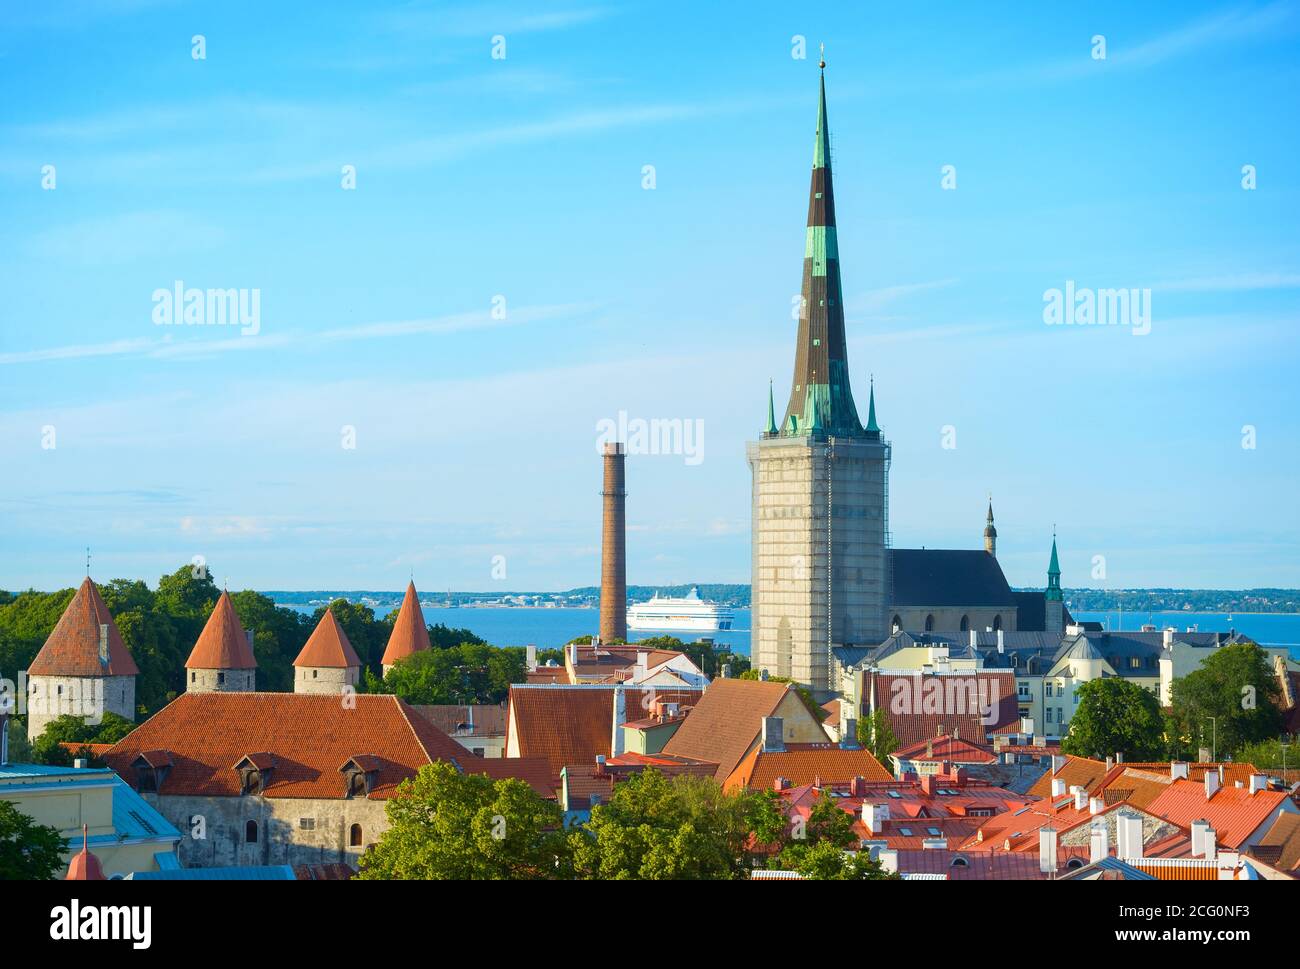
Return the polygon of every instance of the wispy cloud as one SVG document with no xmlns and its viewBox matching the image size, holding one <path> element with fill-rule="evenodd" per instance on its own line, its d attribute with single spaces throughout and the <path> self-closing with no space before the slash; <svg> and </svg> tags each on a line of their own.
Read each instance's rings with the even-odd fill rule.
<svg viewBox="0 0 1300 969">
<path fill-rule="evenodd" d="M 1178 292 L 1226 292 L 1259 291 L 1300 288 L 1300 273 L 1286 272 L 1257 272 L 1231 275 L 1212 276 L 1157 283 L 1152 288 L 1159 291 Z"/>
</svg>

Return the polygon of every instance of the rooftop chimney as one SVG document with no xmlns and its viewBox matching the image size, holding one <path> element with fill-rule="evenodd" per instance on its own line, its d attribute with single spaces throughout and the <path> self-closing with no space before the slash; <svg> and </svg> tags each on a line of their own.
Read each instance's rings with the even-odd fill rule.
<svg viewBox="0 0 1300 969">
<path fill-rule="evenodd" d="M 1087 792 L 1082 786 L 1075 786 L 1072 790 L 1074 798 L 1074 808 L 1079 811 L 1087 810 L 1089 801 Z"/>
<path fill-rule="evenodd" d="M 606 642 L 627 637 L 626 607 L 627 593 L 626 587 L 625 486 L 625 447 L 620 443 L 605 443 L 603 453 L 604 468 L 602 497 L 603 510 L 600 618 L 600 639 Z"/>
<path fill-rule="evenodd" d="M 783 737 L 783 717 L 764 717 L 762 723 L 762 752 L 781 752 L 785 751 Z"/>
<path fill-rule="evenodd" d="M 1185 779 L 1189 779 L 1189 767 L 1188 763 L 1179 761 L 1173 761 L 1170 765 L 1170 775 L 1172 780 Z"/>
<path fill-rule="evenodd" d="M 1040 871 L 1044 873 L 1055 873 L 1057 866 L 1057 856 L 1058 832 L 1053 828 L 1045 827 L 1039 830 L 1039 857 Z"/>
<path fill-rule="evenodd" d="M 1168 627 L 1163 630 L 1162 641 L 1163 648 L 1168 649 L 1172 647 L 1174 641 L 1175 631 L 1174 627 Z"/>
<path fill-rule="evenodd" d="M 969 631 L 969 645 L 973 650 L 977 645 L 977 632 L 973 627 Z"/>
<path fill-rule="evenodd" d="M 897 874 L 899 867 L 898 849 L 884 848 L 879 851 L 877 859 L 883 870 L 889 873 Z"/>
<path fill-rule="evenodd" d="M 731 672 L 732 672 L 730 663 L 724 663 L 721 668 L 721 678 L 726 679 L 731 678 Z"/>
<path fill-rule="evenodd" d="M 1066 787 L 1065 780 L 1061 778 L 1053 778 L 1051 781 L 1051 796 L 1053 800 L 1063 797 L 1066 792 Z"/>
<path fill-rule="evenodd" d="M 1052 774 L 1058 773 L 1065 763 L 1065 758 L 1060 755 L 1052 755 L 1050 769 Z"/>
<path fill-rule="evenodd" d="M 1004 631 L 1000 627 L 997 631 L 997 650 L 1000 655 L 1005 652 L 1005 646 Z"/>
<path fill-rule="evenodd" d="M 640 682 L 644 680 L 648 673 L 648 665 L 649 653 L 645 651 L 638 651 L 636 658 L 636 681 Z"/>
<path fill-rule="evenodd" d="M 1090 826 L 1090 861 L 1094 863 L 1104 860 L 1109 854 L 1109 833 L 1107 825 L 1104 820 L 1096 820 Z"/>
<path fill-rule="evenodd" d="M 1105 801 L 1099 797 L 1092 797 L 1089 801 L 1089 810 L 1091 815 L 1097 815 L 1101 813 L 1105 810 Z"/>
<path fill-rule="evenodd" d="M 1204 787 L 1206 800 L 1210 800 L 1219 788 L 1220 784 L 1220 778 L 1218 772 L 1213 770 L 1206 770 L 1204 776 Z"/>
<path fill-rule="evenodd" d="M 849 791 L 851 797 L 861 797 L 865 796 L 866 788 L 866 782 L 865 778 L 859 775 L 854 777 L 850 782 Z"/>
<path fill-rule="evenodd" d="M 878 834 L 883 830 L 884 823 L 889 820 L 890 814 L 888 804 L 876 804 L 868 802 L 862 805 L 862 820 L 866 827 L 873 835 Z"/>
<path fill-rule="evenodd" d="M 531 643 L 526 645 L 526 670 L 530 672 L 536 670 L 538 665 L 537 658 L 537 646 Z"/>
<path fill-rule="evenodd" d="M 1215 831 L 1207 820 L 1202 819 L 1193 822 L 1191 826 L 1191 851 L 1193 857 L 1213 857 L 1213 854 L 1206 856 L 1207 849 L 1212 852 L 1216 838 Z"/>
<path fill-rule="evenodd" d="M 623 726 L 626 722 L 626 695 L 622 685 L 615 687 L 613 691 L 613 715 L 612 722 L 611 755 L 620 756 L 624 750 L 624 739 Z"/>
<path fill-rule="evenodd" d="M 924 838 L 922 844 L 922 848 L 928 850 L 947 850 L 947 839 L 943 837 Z"/>
<path fill-rule="evenodd" d="M 1249 778 L 1249 790 L 1252 795 L 1260 791 L 1267 790 L 1268 783 L 1266 775 L 1260 774 L 1252 774 Z"/>
<path fill-rule="evenodd" d="M 1125 860 L 1143 857 L 1143 837 L 1142 820 L 1139 815 L 1126 811 L 1121 811 L 1117 816 L 1117 848 L 1120 859 Z"/>
<path fill-rule="evenodd" d="M 1115 760 L 1116 764 L 1124 764 L 1124 756 L 1123 752 L 1116 752 L 1115 756 Z"/>
<path fill-rule="evenodd" d="M 1115 763 L 1113 756 L 1107 756 L 1105 762 L 1105 769 L 1107 773 L 1114 769 Z"/>
</svg>

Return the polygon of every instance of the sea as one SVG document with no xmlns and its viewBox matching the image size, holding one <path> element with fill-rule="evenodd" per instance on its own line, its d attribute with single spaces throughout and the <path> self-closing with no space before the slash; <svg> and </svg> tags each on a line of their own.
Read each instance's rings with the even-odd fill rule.
<svg viewBox="0 0 1300 969">
<path fill-rule="evenodd" d="M 531 643 L 540 648 L 559 648 L 578 636 L 593 634 L 598 630 L 599 611 L 595 608 L 423 607 L 423 613 L 427 623 L 467 629 L 488 642 L 500 646 L 523 646 Z M 1160 628 L 1193 629 L 1204 632 L 1235 630 L 1265 645 L 1287 645 L 1293 657 L 1300 661 L 1300 614 L 1274 614 L 1240 613 L 1233 615 L 1183 612 L 1149 613 L 1088 612 L 1074 614 L 1080 621 L 1097 621 L 1112 631 L 1136 631 L 1146 624 Z M 674 635 L 686 641 L 709 637 L 720 647 L 741 655 L 750 653 L 750 609 L 735 609 L 732 629 L 709 634 L 662 632 L 630 632 L 629 639 L 633 642 L 660 635 Z"/>
</svg>

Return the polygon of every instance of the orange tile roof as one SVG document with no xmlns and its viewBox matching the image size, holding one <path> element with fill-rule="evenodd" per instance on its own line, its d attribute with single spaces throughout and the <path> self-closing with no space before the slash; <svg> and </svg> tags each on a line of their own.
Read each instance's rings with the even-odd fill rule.
<svg viewBox="0 0 1300 969">
<path fill-rule="evenodd" d="M 1105 762 L 1066 754 L 1064 765 L 1055 773 L 1049 771 L 1041 776 L 1028 790 L 1028 794 L 1041 798 L 1049 798 L 1051 794 L 1051 783 L 1054 778 L 1064 780 L 1067 790 L 1074 786 L 1081 786 L 1090 792 L 1097 782 L 1107 774 Z"/>
<path fill-rule="evenodd" d="M 1251 851 L 1255 855 L 1268 864 L 1287 872 L 1300 872 L 1300 813 L 1285 813 L 1280 815 Z"/>
<path fill-rule="evenodd" d="M 430 639 L 413 581 L 409 583 L 380 664 L 387 667 L 394 664 L 399 660 L 430 648 Z"/>
<path fill-rule="evenodd" d="M 893 731 L 900 745 L 908 745 L 944 734 L 981 742 L 1002 728 L 1019 724 L 1020 719 L 1014 675 L 1009 671 L 982 671 L 966 674 L 939 674 L 870 672 L 864 685 L 866 694 L 877 707 L 886 710 Z M 990 708 L 992 723 L 986 723 L 980 707 L 986 702 Z M 946 708 L 941 712 L 932 712 L 935 706 Z"/>
<path fill-rule="evenodd" d="M 848 783 L 858 776 L 870 781 L 893 781 L 892 775 L 865 749 L 845 749 L 833 744 L 791 744 L 782 752 L 764 752 L 760 744 L 744 758 L 722 784 L 725 790 L 749 789 L 764 790 L 772 788 L 776 778 L 783 777 L 796 786 L 819 781 L 824 784 Z"/>
<path fill-rule="evenodd" d="M 255 669 L 257 664 L 249 645 L 247 637 L 227 591 L 223 591 L 185 664 L 186 669 Z"/>
<path fill-rule="evenodd" d="M 563 666 L 540 666 L 526 673 L 526 682 L 530 684 L 537 683 L 569 683 L 568 670 Z"/>
<path fill-rule="evenodd" d="M 318 624 L 292 664 L 296 667 L 340 668 L 361 667 L 361 661 L 351 645 L 346 633 L 332 611 L 327 608 Z"/>
<path fill-rule="evenodd" d="M 1188 827 L 1196 820 L 1207 820 L 1215 830 L 1216 840 L 1228 849 L 1236 850 L 1282 805 L 1288 802 L 1287 792 L 1263 790 L 1251 793 L 1249 788 L 1221 787 L 1207 801 L 1203 782 L 1179 780 L 1172 783 L 1166 791 L 1150 803 L 1148 811 L 1183 827 Z"/>
<path fill-rule="evenodd" d="M 401 781 L 414 775 L 421 766 L 442 758 L 472 771 L 485 760 L 474 757 L 393 695 L 355 695 L 352 708 L 340 703 L 338 696 L 277 693 L 184 693 L 103 754 L 103 760 L 129 783 L 136 781 L 135 761 L 145 753 L 158 762 L 158 752 L 167 752 L 172 764 L 159 789 L 161 795 L 239 796 L 240 780 L 234 766 L 250 754 L 269 754 L 275 759 L 266 790 L 266 797 L 301 798 L 344 798 L 346 782 L 340 768 L 351 759 L 368 755 L 378 773 L 370 798 L 389 798 Z"/>
<path fill-rule="evenodd" d="M 68 604 L 55 627 L 27 671 L 29 676 L 67 676 L 71 677 L 132 676 L 140 673 L 95 584 L 87 576 Z M 100 662 L 99 646 L 101 625 L 107 625 L 107 662 Z"/>
<path fill-rule="evenodd" d="M 719 763 L 716 779 L 721 783 L 730 776 L 760 736 L 763 718 L 774 714 L 790 689 L 786 684 L 777 682 L 733 679 L 719 679 L 714 681 L 662 750 L 666 753 Z"/>
<path fill-rule="evenodd" d="M 511 686 L 507 722 L 507 749 L 517 749 L 520 757 L 541 757 L 547 760 L 556 774 L 564 765 L 594 763 L 596 755 L 610 756 L 612 746 L 615 686 L 598 685 L 528 685 Z M 629 720 L 639 717 L 653 699 L 689 704 L 696 703 L 702 692 L 697 690 L 624 687 L 625 717 Z"/>
<path fill-rule="evenodd" d="M 966 740 L 945 735 L 922 741 L 894 751 L 892 756 L 900 760 L 927 762 L 946 761 L 958 764 L 978 764 L 983 765 L 995 763 L 997 758 L 988 747 L 972 743 Z"/>
</svg>

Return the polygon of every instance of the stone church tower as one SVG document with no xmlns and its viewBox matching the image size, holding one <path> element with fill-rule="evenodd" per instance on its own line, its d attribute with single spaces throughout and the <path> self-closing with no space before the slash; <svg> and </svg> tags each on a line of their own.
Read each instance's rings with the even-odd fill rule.
<svg viewBox="0 0 1300 969">
<path fill-rule="evenodd" d="M 69 714 L 92 719 L 107 712 L 135 720 L 135 679 L 139 672 L 95 584 L 88 576 L 78 589 L 28 670 L 27 729 L 29 740 L 39 737 L 49 723 L 60 715 Z"/>
<path fill-rule="evenodd" d="M 340 694 L 357 685 L 360 677 L 361 662 L 333 611 L 327 608 L 319 623 L 294 661 L 294 692 L 312 694 Z"/>
<path fill-rule="evenodd" d="M 996 557 L 996 548 L 997 532 L 994 522 L 994 516 L 990 497 L 989 502 L 988 511 L 984 533 L 984 547 L 986 552 L 991 556 Z"/>
<path fill-rule="evenodd" d="M 1052 548 L 1048 571 L 1048 585 L 1045 591 L 1045 629 L 1050 632 L 1063 633 L 1065 628 L 1063 594 L 1060 583 L 1061 577 L 1055 534 L 1053 534 Z"/>
<path fill-rule="evenodd" d="M 794 373 L 787 408 L 778 425 L 770 390 L 767 430 L 746 448 L 752 475 L 752 628 L 754 665 L 772 675 L 786 676 L 823 694 L 834 691 L 831 650 L 839 645 L 878 643 L 887 636 L 888 565 L 887 484 L 890 450 L 876 422 L 873 388 L 866 427 L 860 421 L 850 387 L 823 72 L 821 82 L 810 192 Z"/>
<path fill-rule="evenodd" d="M 253 631 L 244 631 L 227 591 L 223 591 L 185 664 L 187 692 L 255 692 L 256 665 L 253 649 Z"/>
</svg>

